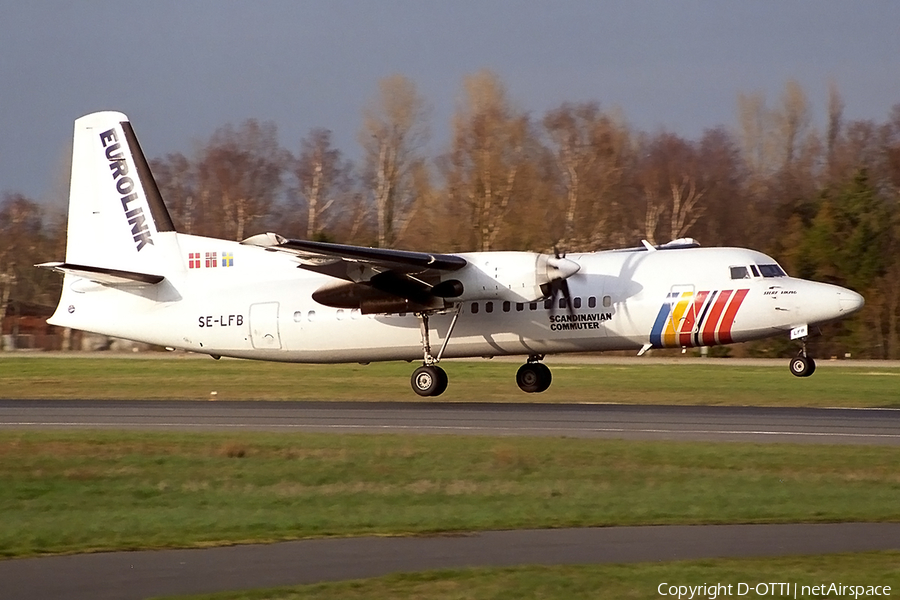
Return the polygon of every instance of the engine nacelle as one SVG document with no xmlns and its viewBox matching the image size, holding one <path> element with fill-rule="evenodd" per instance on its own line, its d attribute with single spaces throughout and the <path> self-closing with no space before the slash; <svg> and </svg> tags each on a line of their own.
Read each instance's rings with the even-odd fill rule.
<svg viewBox="0 0 900 600">
<path fill-rule="evenodd" d="M 448 273 L 435 288 L 441 292 L 441 296 L 454 301 L 497 300 L 516 302 L 534 302 L 547 296 L 547 285 L 555 280 L 568 278 L 579 270 L 579 265 L 573 261 L 548 255 L 529 252 L 489 252 L 460 254 L 470 263 L 459 271 Z M 462 291 L 457 297 L 447 294 L 448 290 L 452 293 Z"/>
</svg>

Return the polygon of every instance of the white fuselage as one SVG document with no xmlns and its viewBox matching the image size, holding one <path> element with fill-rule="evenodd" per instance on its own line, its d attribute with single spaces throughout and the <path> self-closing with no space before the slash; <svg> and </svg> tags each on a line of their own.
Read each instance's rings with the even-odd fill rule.
<svg viewBox="0 0 900 600">
<path fill-rule="evenodd" d="M 614 251 L 568 255 L 581 269 L 567 280 L 575 308 L 547 308 L 543 300 L 517 302 L 498 298 L 464 301 L 444 357 L 535 355 L 580 351 L 635 350 L 645 347 L 690 347 L 752 340 L 840 318 L 860 308 L 863 298 L 840 287 L 782 276 L 764 277 L 750 265 L 775 265 L 775 261 L 760 252 L 733 248 L 687 248 L 655 251 Z M 421 359 L 423 355 L 421 321 L 415 314 L 361 314 L 358 310 L 336 309 L 314 302 L 311 294 L 334 278 L 300 269 L 295 256 L 237 243 L 170 232 L 156 235 L 170 237 L 183 261 L 183 270 L 166 273 L 166 280 L 156 285 L 107 286 L 67 273 L 59 308 L 49 323 L 163 346 L 216 355 L 293 362 L 323 363 Z M 442 345 L 456 309 L 429 318 L 432 347 Z M 497 253 L 497 268 L 478 274 L 505 286 L 503 259 L 515 253 Z M 491 253 L 460 254 L 474 266 L 494 259 Z M 746 267 L 748 278 L 733 279 L 731 267 Z"/>
</svg>

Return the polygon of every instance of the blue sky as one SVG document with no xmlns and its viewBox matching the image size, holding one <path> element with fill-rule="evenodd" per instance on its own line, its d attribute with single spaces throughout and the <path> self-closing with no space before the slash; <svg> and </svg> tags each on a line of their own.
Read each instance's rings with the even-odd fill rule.
<svg viewBox="0 0 900 600">
<path fill-rule="evenodd" d="M 17 191 L 44 202 L 64 197 L 72 123 L 80 115 L 109 108 L 128 113 L 149 158 L 176 151 L 189 152 L 219 126 L 254 118 L 276 122 L 282 144 L 296 153 L 300 138 L 315 126 L 333 130 L 336 144 L 349 157 L 358 156 L 356 137 L 364 104 L 375 94 L 378 80 L 398 72 L 412 79 L 431 103 L 435 151 L 442 151 L 464 76 L 489 67 L 501 77 L 516 105 L 538 117 L 564 101 L 597 101 L 607 107 L 619 107 L 631 126 L 651 132 L 662 128 L 697 138 L 705 128 L 735 124 L 737 92 L 762 92 L 774 103 L 790 77 L 801 82 L 822 122 L 829 80 L 837 83 L 845 101 L 845 118 L 883 121 L 900 98 L 900 1 L 772 1 L 451 1 L 220 1 L 16 2 L 5 0 L 0 8 L 0 193 Z"/>
</svg>

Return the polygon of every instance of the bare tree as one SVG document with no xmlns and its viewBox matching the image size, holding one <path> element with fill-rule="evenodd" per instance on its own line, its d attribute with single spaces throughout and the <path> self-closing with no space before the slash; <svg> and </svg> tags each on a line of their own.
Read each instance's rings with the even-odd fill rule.
<svg viewBox="0 0 900 600">
<path fill-rule="evenodd" d="M 60 287 L 59 277 L 49 271 L 33 268 L 34 264 L 58 258 L 52 254 L 61 250 L 49 228 L 45 226 L 43 212 L 39 204 L 20 194 L 6 194 L 0 204 L 0 324 L 5 317 L 9 303 L 52 304 Z"/>
<path fill-rule="evenodd" d="M 776 129 L 775 132 L 780 139 L 781 155 L 781 168 L 785 171 L 791 171 L 798 156 L 802 144 L 811 124 L 811 107 L 805 93 L 800 85 L 796 80 L 791 79 L 786 83 L 780 104 L 773 114 Z"/>
<path fill-rule="evenodd" d="M 685 236 L 688 232 L 704 213 L 704 207 L 697 205 L 704 194 L 702 190 L 698 191 L 694 178 L 684 175 L 680 184 L 670 183 L 670 187 L 672 195 L 672 214 L 670 224 L 670 239 L 674 240 Z"/>
<path fill-rule="evenodd" d="M 667 233 L 670 241 L 685 236 L 703 215 L 705 208 L 700 202 L 706 191 L 698 185 L 700 173 L 696 150 L 692 144 L 674 134 L 663 132 L 645 141 L 641 152 L 642 158 L 637 167 L 637 178 L 645 206 L 643 224 L 643 236 L 651 243 L 657 243 L 656 234 L 665 214 L 669 216 Z"/>
<path fill-rule="evenodd" d="M 743 155 L 749 170 L 751 187 L 756 195 L 761 195 L 763 182 L 778 169 L 774 150 L 772 146 L 771 128 L 772 118 L 771 111 L 767 108 L 765 98 L 761 92 L 750 94 L 739 93 L 737 101 L 738 105 L 738 115 Z"/>
<path fill-rule="evenodd" d="M 198 193 L 205 226 L 209 227 L 204 233 L 240 240 L 248 235 L 248 229 L 269 214 L 282 188 L 282 175 L 286 165 L 287 153 L 278 144 L 276 127 L 272 122 L 262 123 L 250 118 L 238 128 L 229 125 L 219 128 L 201 151 L 197 166 Z"/>
<path fill-rule="evenodd" d="M 451 151 L 445 164 L 449 195 L 452 203 L 468 207 L 474 232 L 476 246 L 484 252 L 492 249 L 502 229 L 516 191 L 517 179 L 526 158 L 526 148 L 530 135 L 527 115 L 512 108 L 507 96 L 506 90 L 496 75 L 489 71 L 482 71 L 464 80 L 465 97 L 453 120 L 453 137 Z"/>
<path fill-rule="evenodd" d="M 828 120 L 826 136 L 826 144 L 827 162 L 829 170 L 829 176 L 834 177 L 836 158 L 836 153 L 840 136 L 842 132 L 844 103 L 841 96 L 836 83 L 830 80 L 828 88 Z"/>
<path fill-rule="evenodd" d="M 159 189 L 177 229 L 188 234 L 194 233 L 197 208 L 196 204 L 197 190 L 197 168 L 195 163 L 179 152 L 167 154 L 164 158 L 151 160 L 150 165 Z"/>
<path fill-rule="evenodd" d="M 543 122 L 554 149 L 556 160 L 566 189 L 566 205 L 562 241 L 564 247 L 574 250 L 593 250 L 607 242 L 609 235 L 608 226 L 613 207 L 613 199 L 610 194 L 611 189 L 621 183 L 624 169 L 623 160 L 629 141 L 628 130 L 602 111 L 595 102 L 575 105 L 565 104 L 547 113 Z"/>
<path fill-rule="evenodd" d="M 332 146 L 331 130 L 318 128 L 310 131 L 308 135 L 301 140 L 301 152 L 295 164 L 295 174 L 299 183 L 300 195 L 306 206 L 306 238 L 311 239 L 331 224 L 334 216 L 330 211 L 335 203 L 348 197 L 352 179 L 352 165 L 343 158 L 340 151 Z"/>
<path fill-rule="evenodd" d="M 426 162 L 420 151 L 429 138 L 428 117 L 430 109 L 426 101 L 418 92 L 413 82 L 402 75 L 394 75 L 380 81 L 378 94 L 363 111 L 363 125 L 359 135 L 359 141 L 364 150 L 365 172 L 375 208 L 377 225 L 377 242 L 380 247 L 391 246 L 401 237 L 411 221 L 417 198 L 412 174 Z"/>
<path fill-rule="evenodd" d="M 702 218 L 698 220 L 692 232 L 692 237 L 698 237 L 704 245 L 755 245 L 763 248 L 756 241 L 765 234 L 756 224 L 756 215 L 747 190 L 747 169 L 740 150 L 737 138 L 724 127 L 706 130 L 699 143 L 695 144 L 699 173 L 695 181 L 696 188 L 704 190 L 703 205 L 705 209 Z"/>
</svg>

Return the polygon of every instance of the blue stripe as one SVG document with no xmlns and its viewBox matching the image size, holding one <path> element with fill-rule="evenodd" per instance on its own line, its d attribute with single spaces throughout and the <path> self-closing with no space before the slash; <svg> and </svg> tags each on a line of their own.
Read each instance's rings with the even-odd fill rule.
<svg viewBox="0 0 900 600">
<path fill-rule="evenodd" d="M 669 319 L 671 314 L 673 304 L 670 299 L 678 296 L 678 292 L 672 292 L 667 295 L 667 299 L 661 307 L 655 322 L 652 328 L 650 336 L 650 343 L 656 348 L 663 348 L 662 335 L 666 323 Z"/>
</svg>

